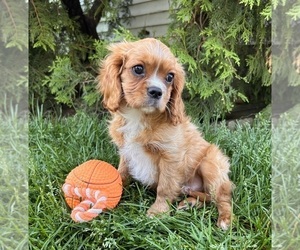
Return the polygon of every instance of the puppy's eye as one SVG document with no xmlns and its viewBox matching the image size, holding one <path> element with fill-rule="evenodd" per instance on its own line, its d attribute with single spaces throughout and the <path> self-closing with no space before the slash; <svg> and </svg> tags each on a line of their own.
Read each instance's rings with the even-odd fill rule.
<svg viewBox="0 0 300 250">
<path fill-rule="evenodd" d="M 137 66 L 133 66 L 132 70 L 135 75 L 139 76 L 143 76 L 145 72 L 144 69 L 145 68 L 141 65 L 135 65 Z"/>
<path fill-rule="evenodd" d="M 171 84 L 174 78 L 174 74 L 172 73 L 168 73 L 168 75 L 166 77 L 166 82 L 170 84 L 170 82 Z"/>
</svg>

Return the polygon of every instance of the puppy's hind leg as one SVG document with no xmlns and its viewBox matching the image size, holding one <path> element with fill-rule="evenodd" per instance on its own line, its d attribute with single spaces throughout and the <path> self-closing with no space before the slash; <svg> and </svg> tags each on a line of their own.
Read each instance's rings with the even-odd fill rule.
<svg viewBox="0 0 300 250">
<path fill-rule="evenodd" d="M 204 202 L 208 203 L 209 202 L 211 201 L 211 196 L 203 192 L 198 191 L 194 191 L 189 188 L 190 187 L 185 187 L 183 191 L 183 193 L 189 196 L 187 198 L 180 202 L 177 208 L 178 209 L 186 209 L 189 207 L 195 207 L 199 208 L 203 206 Z"/>
<path fill-rule="evenodd" d="M 205 192 L 209 193 L 212 199 L 216 204 L 218 209 L 219 215 L 217 225 L 224 230 L 227 230 L 231 224 L 232 216 L 231 200 L 232 184 L 228 177 L 229 169 L 229 165 L 228 158 L 214 145 L 212 145 L 208 148 L 206 156 L 203 159 L 198 169 L 198 172 L 202 177 Z"/>
</svg>

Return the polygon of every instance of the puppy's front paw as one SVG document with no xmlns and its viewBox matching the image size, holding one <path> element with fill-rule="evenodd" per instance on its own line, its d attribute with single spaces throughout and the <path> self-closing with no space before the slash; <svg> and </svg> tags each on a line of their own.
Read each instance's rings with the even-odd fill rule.
<svg viewBox="0 0 300 250">
<path fill-rule="evenodd" d="M 231 220 L 231 215 L 225 214 L 224 215 L 220 215 L 218 219 L 217 226 L 223 230 L 225 231 L 228 230 L 229 226 L 230 228 Z"/>
<path fill-rule="evenodd" d="M 167 203 L 168 202 L 164 202 L 162 203 L 158 203 L 160 204 L 155 203 L 148 209 L 147 214 L 148 217 L 152 217 L 158 215 L 158 214 L 167 213 L 169 211 L 169 207 Z"/>
<path fill-rule="evenodd" d="M 150 208 L 149 210 L 148 208 L 147 215 L 149 218 L 153 218 L 157 213 L 157 212 L 153 210 Z"/>
</svg>

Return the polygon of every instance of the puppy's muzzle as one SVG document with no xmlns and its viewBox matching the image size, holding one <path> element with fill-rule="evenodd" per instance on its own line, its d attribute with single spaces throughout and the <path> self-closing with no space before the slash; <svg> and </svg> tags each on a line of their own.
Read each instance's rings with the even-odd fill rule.
<svg viewBox="0 0 300 250">
<path fill-rule="evenodd" d="M 148 96 L 154 99 L 159 100 L 162 96 L 162 90 L 158 87 L 149 87 L 147 90 L 147 92 Z"/>
</svg>

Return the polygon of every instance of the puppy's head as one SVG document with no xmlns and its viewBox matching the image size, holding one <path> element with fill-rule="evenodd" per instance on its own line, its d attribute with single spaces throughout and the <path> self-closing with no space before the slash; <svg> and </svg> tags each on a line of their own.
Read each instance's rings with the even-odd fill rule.
<svg viewBox="0 0 300 250">
<path fill-rule="evenodd" d="M 183 118 L 184 106 L 181 98 L 181 94 L 184 86 L 184 72 L 182 67 L 166 45 L 157 40 L 152 38 L 148 38 L 134 42 L 125 42 L 112 45 L 108 48 L 111 52 L 103 62 L 100 72 L 99 83 L 100 92 L 103 94 L 103 102 L 106 108 L 113 112 L 118 110 L 123 105 L 140 110 L 145 113 L 166 112 L 174 125 L 180 123 Z"/>
</svg>

